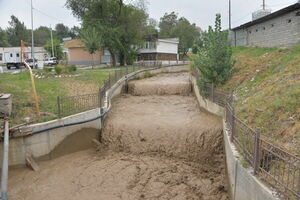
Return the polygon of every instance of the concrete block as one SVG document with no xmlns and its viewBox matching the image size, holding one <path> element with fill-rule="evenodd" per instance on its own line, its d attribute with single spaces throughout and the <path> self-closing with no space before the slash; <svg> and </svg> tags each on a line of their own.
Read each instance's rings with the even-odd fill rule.
<svg viewBox="0 0 300 200">
<path fill-rule="evenodd" d="M 4 114 L 5 115 L 10 116 L 12 111 L 12 95 L 10 94 L 0 94 L 0 114 Z"/>
</svg>

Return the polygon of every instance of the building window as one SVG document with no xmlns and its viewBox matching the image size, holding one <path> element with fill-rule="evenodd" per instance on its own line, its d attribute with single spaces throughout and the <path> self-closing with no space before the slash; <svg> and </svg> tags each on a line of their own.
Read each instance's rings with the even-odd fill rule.
<svg viewBox="0 0 300 200">
<path fill-rule="evenodd" d="M 3 55 L 4 54 L 0 53 L 0 61 L 4 60 L 3 59 Z"/>
<path fill-rule="evenodd" d="M 249 31 L 249 35 L 250 34 L 253 32 Z"/>
<path fill-rule="evenodd" d="M 263 30 L 266 30 L 265 26 L 264 28 L 263 26 Z"/>
<path fill-rule="evenodd" d="M 20 56 L 18 52 L 16 55 L 16 57 L 19 57 Z"/>
<path fill-rule="evenodd" d="M 258 29 L 256 29 L 256 32 L 258 32 Z"/>
<path fill-rule="evenodd" d="M 274 24 L 271 24 L 271 27 L 274 27 Z"/>
<path fill-rule="evenodd" d="M 10 53 L 10 57 L 13 57 L 13 55 L 14 54 Z"/>
<path fill-rule="evenodd" d="M 292 21 L 292 19 L 288 19 L 287 22 L 287 23 L 291 23 Z"/>
</svg>

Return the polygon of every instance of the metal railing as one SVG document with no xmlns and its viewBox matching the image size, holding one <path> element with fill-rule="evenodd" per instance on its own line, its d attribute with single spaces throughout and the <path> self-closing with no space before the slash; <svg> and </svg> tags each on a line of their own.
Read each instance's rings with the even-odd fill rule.
<svg viewBox="0 0 300 200">
<path fill-rule="evenodd" d="M 245 160 L 253 169 L 253 173 L 269 185 L 277 190 L 281 194 L 284 199 L 293 200 L 300 200 L 300 158 L 295 156 L 263 139 L 259 130 L 254 130 L 241 120 L 235 115 L 234 107 L 232 106 L 233 100 L 233 94 L 215 89 L 213 85 L 209 84 L 205 84 L 204 88 L 207 98 L 211 101 L 221 106 L 225 107 L 225 115 L 226 125 L 230 134 L 230 139 L 235 145 Z M 198 81 L 201 75 L 195 67 L 191 71 Z"/>
<path fill-rule="evenodd" d="M 1 182 L 1 194 L 0 199 L 4 200 L 8 200 L 8 193 L 7 195 L 8 189 L 8 171 L 9 153 L 9 124 L 8 119 L 4 119 L 4 128 L 3 147 L 2 163 Z M 0 122 L 1 124 L 1 120 L 0 118 Z"/>
<path fill-rule="evenodd" d="M 176 66 L 183 65 L 187 63 L 186 61 L 181 61 L 173 63 L 168 61 L 166 64 L 161 63 L 161 61 L 147 61 L 136 63 L 131 66 L 125 66 L 110 73 L 107 79 L 103 81 L 103 85 L 99 88 L 98 92 L 91 94 L 86 94 L 77 96 L 65 97 L 57 97 L 56 109 L 56 114 L 58 118 L 59 118 L 71 115 L 90 110 L 104 107 L 104 98 L 107 90 L 109 89 L 123 77 L 134 72 L 155 67 L 159 68 L 161 67 Z"/>
</svg>

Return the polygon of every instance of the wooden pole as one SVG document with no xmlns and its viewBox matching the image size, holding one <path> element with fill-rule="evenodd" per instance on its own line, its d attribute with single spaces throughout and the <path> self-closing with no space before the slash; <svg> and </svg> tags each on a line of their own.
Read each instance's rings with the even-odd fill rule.
<svg viewBox="0 0 300 200">
<path fill-rule="evenodd" d="M 38 98 L 36 90 L 35 83 L 31 67 L 24 61 L 24 64 L 27 69 L 28 69 L 30 74 L 32 87 L 35 104 L 36 112 L 37 117 L 38 116 L 40 116 L 40 112 Z"/>
</svg>

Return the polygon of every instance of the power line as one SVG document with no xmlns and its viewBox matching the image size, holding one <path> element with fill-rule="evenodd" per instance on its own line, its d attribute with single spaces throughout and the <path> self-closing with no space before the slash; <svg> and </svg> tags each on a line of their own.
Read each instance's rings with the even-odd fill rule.
<svg viewBox="0 0 300 200">
<path fill-rule="evenodd" d="M 62 23 L 66 22 L 66 21 L 67 20 L 63 20 L 59 18 L 52 16 L 41 10 L 36 7 L 33 7 L 33 11 L 34 10 L 43 15 L 49 18 L 51 18 L 51 19 L 56 21 L 57 22 Z M 26 2 L 29 6 L 31 5 L 28 0 L 26 0 Z M 68 21 L 67 22 L 68 23 L 72 24 L 75 22 Z"/>
</svg>

